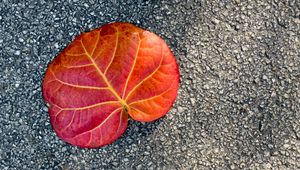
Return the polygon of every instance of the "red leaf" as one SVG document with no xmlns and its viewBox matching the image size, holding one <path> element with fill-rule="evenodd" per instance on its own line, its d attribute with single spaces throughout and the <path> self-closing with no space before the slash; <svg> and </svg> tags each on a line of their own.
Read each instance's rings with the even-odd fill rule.
<svg viewBox="0 0 300 170">
<path fill-rule="evenodd" d="M 156 35 L 128 23 L 111 23 L 103 26 L 90 32 L 84 33 L 75 38 L 73 42 L 56 57 L 48 67 L 43 82 L 43 95 L 45 100 L 49 105 L 49 114 L 52 125 L 58 136 L 63 140 L 74 145 L 91 148 L 105 145 L 111 143 L 123 134 L 127 127 L 128 115 L 135 120 L 149 122 L 157 119 L 165 115 L 172 105 L 176 97 L 179 83 L 179 76 L 178 67 L 174 57 L 170 50 L 164 41 Z"/>
</svg>

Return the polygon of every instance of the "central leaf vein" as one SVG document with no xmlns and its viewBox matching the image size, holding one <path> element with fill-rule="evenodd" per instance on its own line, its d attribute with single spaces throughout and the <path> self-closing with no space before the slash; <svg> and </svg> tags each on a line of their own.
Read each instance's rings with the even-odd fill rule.
<svg viewBox="0 0 300 170">
<path fill-rule="evenodd" d="M 93 65 L 100 76 L 104 81 L 108 87 L 108 88 L 112 93 L 118 100 L 122 106 L 127 106 L 126 102 L 122 99 L 120 97 L 117 93 L 112 86 L 109 81 L 104 74 L 100 69 L 93 58 L 94 57 L 90 54 L 89 53 L 86 48 L 82 41 L 82 39 L 80 42 L 87 56 L 91 62 L 92 64 Z M 94 48 L 93 52 L 95 50 Z M 98 40 L 99 42 L 99 39 Z"/>
</svg>

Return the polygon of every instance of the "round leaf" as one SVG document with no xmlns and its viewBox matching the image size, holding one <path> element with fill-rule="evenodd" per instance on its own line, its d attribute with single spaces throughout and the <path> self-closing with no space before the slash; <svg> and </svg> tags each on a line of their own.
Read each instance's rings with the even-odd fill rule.
<svg viewBox="0 0 300 170">
<path fill-rule="evenodd" d="M 176 97 L 179 83 L 179 73 L 175 58 L 165 42 L 158 36 L 128 23 L 111 23 L 86 33 L 81 34 L 50 63 L 46 72 L 43 83 L 43 96 L 49 107 L 49 112 L 51 123 L 55 131 L 60 138 L 65 141 L 76 146 L 92 148 L 102 146 L 111 143 L 123 134 L 126 130 L 129 116 L 135 120 L 147 122 L 155 120 L 165 115 L 172 105 Z"/>
</svg>

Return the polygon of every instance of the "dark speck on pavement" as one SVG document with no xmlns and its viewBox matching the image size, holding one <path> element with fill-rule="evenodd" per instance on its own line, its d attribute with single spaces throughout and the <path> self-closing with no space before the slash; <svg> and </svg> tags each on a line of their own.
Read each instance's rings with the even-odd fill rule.
<svg viewBox="0 0 300 170">
<path fill-rule="evenodd" d="M 300 2 L 296 0 L 257 0 L 253 1 L 235 0 L 206 1 L 202 0 L 174 0 L 170 1 L 146 0 L 112 0 L 106 1 L 88 0 L 84 1 L 74 0 L 28 0 L 24 1 L 12 0 L 0 0 L 0 170 L 42 169 L 205 169 L 300 169 Z M 42 99 L 41 84 L 47 65 L 62 50 L 81 32 L 90 30 L 113 21 L 126 21 L 156 33 L 165 39 L 173 51 L 178 62 L 181 75 L 181 83 L 176 103 L 165 117 L 152 123 L 129 122 L 129 127 L 123 136 L 112 144 L 98 149 L 81 149 L 70 145 L 60 140 L 53 131 L 49 119 L 46 106 Z"/>
</svg>

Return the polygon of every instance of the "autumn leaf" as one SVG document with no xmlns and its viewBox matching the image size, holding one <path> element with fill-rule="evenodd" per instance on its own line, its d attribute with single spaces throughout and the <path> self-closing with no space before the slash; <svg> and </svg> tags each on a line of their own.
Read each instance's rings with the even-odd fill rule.
<svg viewBox="0 0 300 170">
<path fill-rule="evenodd" d="M 125 132 L 128 122 L 128 117 L 138 121 L 149 122 L 157 119 L 165 115 L 172 105 L 176 97 L 179 83 L 179 73 L 175 58 L 165 42 L 159 36 L 128 23 L 111 23 L 86 33 L 81 34 L 50 63 L 46 72 L 43 82 L 43 95 L 44 99 L 49 106 L 49 113 L 52 126 L 59 137 L 63 140 L 71 144 L 81 147 L 93 148 L 103 146 L 111 143 L 118 138 Z"/>
</svg>

